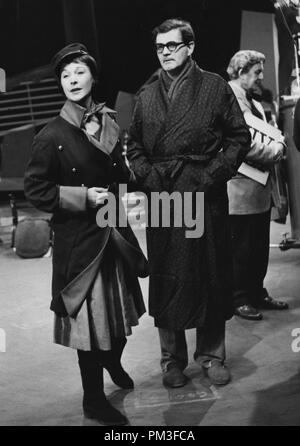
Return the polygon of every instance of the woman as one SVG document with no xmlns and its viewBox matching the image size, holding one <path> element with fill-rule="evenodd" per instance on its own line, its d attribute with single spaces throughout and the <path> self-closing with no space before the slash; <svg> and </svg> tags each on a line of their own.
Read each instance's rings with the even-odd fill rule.
<svg viewBox="0 0 300 446">
<path fill-rule="evenodd" d="M 119 129 L 115 121 L 115 112 L 104 105 L 95 103 L 92 97 L 92 90 L 97 78 L 97 68 L 95 60 L 89 55 L 85 46 L 81 44 L 71 44 L 59 51 L 53 58 L 53 67 L 62 89 L 67 99 L 58 117 L 48 123 L 35 138 L 31 157 L 25 175 L 25 193 L 28 200 L 40 210 L 53 213 L 52 219 L 54 234 L 52 290 L 51 308 L 55 313 L 54 342 L 77 349 L 83 389 L 83 410 L 87 417 L 96 419 L 105 424 L 120 425 L 128 423 L 126 417 L 109 403 L 103 391 L 103 367 L 107 369 L 114 383 L 125 389 L 133 388 L 134 383 L 121 366 L 120 359 L 126 340 L 125 336 L 131 334 L 131 327 L 138 324 L 138 319 L 145 311 L 137 276 L 143 277 L 147 276 L 147 262 L 130 227 L 115 228 L 96 224 L 97 211 L 117 188 L 116 184 L 129 182 L 130 173 L 123 158 L 121 145 L 118 137 Z"/>
</svg>

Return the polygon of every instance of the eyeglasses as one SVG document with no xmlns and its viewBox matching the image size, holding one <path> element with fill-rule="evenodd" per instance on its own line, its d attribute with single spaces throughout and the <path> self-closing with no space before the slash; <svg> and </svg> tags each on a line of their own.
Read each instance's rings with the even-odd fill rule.
<svg viewBox="0 0 300 446">
<path fill-rule="evenodd" d="M 162 43 L 155 44 L 156 50 L 158 54 L 164 53 L 163 52 L 165 47 L 167 48 L 170 53 L 175 52 L 181 45 L 186 46 L 186 43 L 182 42 L 177 42 L 171 41 L 164 44 L 160 44 Z"/>
</svg>

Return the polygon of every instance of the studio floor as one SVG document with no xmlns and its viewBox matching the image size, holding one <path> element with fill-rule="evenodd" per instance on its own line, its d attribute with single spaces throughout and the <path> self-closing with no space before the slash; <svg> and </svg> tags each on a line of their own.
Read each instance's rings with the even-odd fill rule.
<svg viewBox="0 0 300 446">
<path fill-rule="evenodd" d="M 133 335 L 129 337 L 123 358 L 123 366 L 135 380 L 135 389 L 131 391 L 119 390 L 105 374 L 105 391 L 111 402 L 127 415 L 131 426 L 257 426 L 261 425 L 274 426 L 300 425 L 300 353 L 292 350 L 293 330 L 299 327 L 300 336 L 300 249 L 291 249 L 284 252 L 272 247 L 266 285 L 272 297 L 281 297 L 289 303 L 291 309 L 284 311 L 264 311 L 264 320 L 253 322 L 234 317 L 227 323 L 226 345 L 227 349 L 227 362 L 232 374 L 232 381 L 226 387 L 213 387 L 193 361 L 193 352 L 195 345 L 195 329 L 186 332 L 189 347 L 190 361 L 186 373 L 190 379 L 186 386 L 178 389 L 167 389 L 162 384 L 159 362 L 159 344 L 158 335 L 151 318 L 146 314 L 140 320 L 140 325 L 134 328 Z M 10 223 L 9 210 L 1 207 L 0 256 L 0 334 L 2 338 L 0 350 L 0 426 L 70 426 L 91 425 L 100 426 L 97 422 L 85 419 L 82 414 L 81 403 L 82 396 L 76 351 L 52 343 L 53 316 L 49 309 L 51 269 L 51 258 L 20 259 L 10 247 Z M 281 233 L 290 231 L 289 223 L 282 225 L 271 223 L 271 243 L 279 243 L 282 238 Z M 145 234 L 143 229 L 136 229 L 137 236 L 145 250 Z M 146 301 L 148 282 L 144 278 L 141 283 Z"/>
</svg>

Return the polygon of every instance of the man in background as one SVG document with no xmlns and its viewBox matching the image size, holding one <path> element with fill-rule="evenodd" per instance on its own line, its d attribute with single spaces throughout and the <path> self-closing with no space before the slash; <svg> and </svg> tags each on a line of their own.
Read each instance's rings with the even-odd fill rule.
<svg viewBox="0 0 300 446">
<path fill-rule="evenodd" d="M 283 155 L 285 146 L 283 138 L 268 144 L 252 139 L 251 148 L 246 157 L 245 161 L 253 167 L 270 172 L 265 185 L 252 178 L 239 174 L 228 182 L 229 210 L 232 241 L 234 272 L 234 300 L 235 314 L 240 317 L 251 320 L 261 320 L 263 316 L 259 309 L 274 309 L 281 310 L 289 308 L 287 303 L 273 299 L 264 287 L 264 281 L 267 271 L 269 256 L 270 222 L 271 206 L 277 204 L 279 200 L 273 169 L 274 165 L 279 162 Z M 252 98 L 253 91 L 263 78 L 265 56 L 260 52 L 249 50 L 243 50 L 236 53 L 230 61 L 227 71 L 230 79 L 229 83 L 245 116 L 249 114 L 266 122 L 264 111 L 260 103 Z"/>
</svg>

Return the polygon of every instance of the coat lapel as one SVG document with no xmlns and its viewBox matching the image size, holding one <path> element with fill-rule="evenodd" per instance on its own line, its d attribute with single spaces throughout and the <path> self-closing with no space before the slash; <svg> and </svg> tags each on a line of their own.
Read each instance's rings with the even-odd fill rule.
<svg viewBox="0 0 300 446">
<path fill-rule="evenodd" d="M 203 77 L 202 72 L 199 67 L 195 63 L 181 91 L 170 104 L 165 120 L 164 125 L 159 134 L 156 140 L 156 146 L 161 145 L 170 135 L 175 133 L 180 125 L 180 127 L 182 126 L 183 120 L 188 119 L 188 115 L 199 95 L 199 91 L 202 85 Z"/>
<path fill-rule="evenodd" d="M 83 128 L 85 134 L 89 140 L 96 148 L 100 150 L 104 153 L 109 156 L 112 152 L 118 140 L 119 136 L 119 127 L 115 120 L 111 118 L 110 113 L 113 111 L 105 107 L 104 108 L 99 115 L 102 124 L 101 128 L 100 141 L 95 136 L 91 135 Z"/>
<path fill-rule="evenodd" d="M 86 109 L 71 101 L 67 100 L 60 113 L 60 116 L 65 120 L 76 127 L 80 128 L 86 136 L 91 144 L 104 153 L 109 156 L 113 150 L 119 138 L 119 127 L 116 122 L 111 116 L 117 115 L 115 111 L 105 106 L 104 103 L 99 104 L 95 104 L 90 112 L 86 113 Z M 94 114 L 97 115 L 98 119 L 101 123 L 101 126 L 100 141 L 94 136 L 88 133 L 84 125 L 84 123 L 90 114 Z"/>
<path fill-rule="evenodd" d="M 158 141 L 165 131 L 167 113 L 169 108 L 170 102 L 164 89 L 160 81 L 158 81 L 154 90 L 149 100 L 146 112 L 146 117 L 145 121 L 147 126 L 150 126 L 147 132 L 148 145 L 153 151 Z"/>
</svg>

